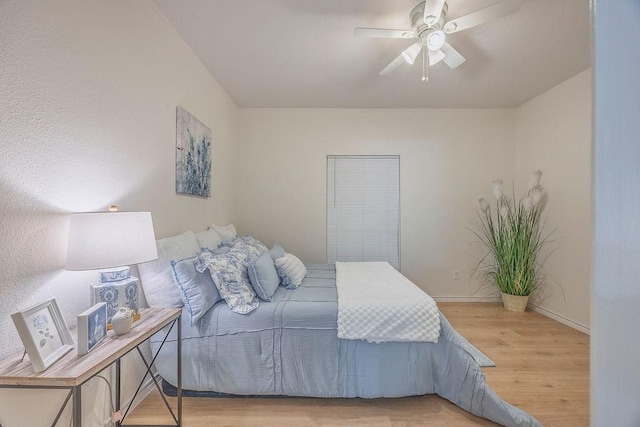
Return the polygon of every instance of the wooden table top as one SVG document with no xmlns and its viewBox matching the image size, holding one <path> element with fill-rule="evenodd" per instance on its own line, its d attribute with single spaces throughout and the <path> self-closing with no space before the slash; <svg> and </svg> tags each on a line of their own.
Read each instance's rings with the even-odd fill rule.
<svg viewBox="0 0 640 427">
<path fill-rule="evenodd" d="M 35 373 L 27 354 L 22 362 L 22 352 L 0 361 L 0 386 L 43 386 L 64 387 L 79 386 L 96 374 L 106 368 L 118 359 L 149 338 L 165 326 L 180 316 L 182 310 L 178 308 L 147 308 L 140 311 L 141 317 L 139 321 L 134 322 L 133 326 L 128 333 L 118 336 L 111 330 L 107 332 L 107 336 L 91 351 L 85 355 L 77 356 L 77 345 L 45 370 L 39 373 Z"/>
</svg>

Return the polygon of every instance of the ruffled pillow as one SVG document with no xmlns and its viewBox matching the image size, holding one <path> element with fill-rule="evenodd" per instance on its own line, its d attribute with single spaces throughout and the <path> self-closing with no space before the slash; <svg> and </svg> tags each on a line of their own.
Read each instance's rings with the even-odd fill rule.
<svg viewBox="0 0 640 427">
<path fill-rule="evenodd" d="M 208 268 L 214 283 L 220 295 L 230 307 L 231 311 L 241 314 L 247 314 L 256 309 L 259 305 L 259 301 L 250 283 L 247 271 L 247 267 L 249 263 L 249 254 L 244 248 L 234 247 L 226 253 L 215 255 L 210 252 L 204 252 L 199 255 L 196 265 L 196 269 L 201 272 Z"/>
<path fill-rule="evenodd" d="M 171 266 L 174 280 L 180 291 L 181 297 L 188 310 L 190 317 L 191 325 L 195 324 L 214 304 L 222 299 L 210 275 L 205 272 L 198 272 L 195 267 L 198 260 L 197 256 L 183 260 L 175 261 L 171 261 Z"/>
</svg>

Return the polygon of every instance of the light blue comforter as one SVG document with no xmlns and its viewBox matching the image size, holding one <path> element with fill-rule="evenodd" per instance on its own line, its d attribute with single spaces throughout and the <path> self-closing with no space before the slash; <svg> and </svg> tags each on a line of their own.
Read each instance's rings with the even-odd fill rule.
<svg viewBox="0 0 640 427">
<path fill-rule="evenodd" d="M 224 302 L 217 303 L 194 327 L 182 321 L 183 351 L 183 389 L 243 395 L 274 395 L 328 397 L 354 397 L 371 398 L 437 394 L 472 413 L 506 426 L 540 426 L 538 422 L 527 413 L 501 400 L 488 386 L 478 364 L 464 339 L 453 329 L 445 317 L 441 315 L 441 334 L 438 343 L 388 343 L 378 344 L 337 338 L 337 297 L 334 266 L 309 265 L 307 276 L 300 288 L 293 290 L 279 288 L 272 302 L 261 302 L 259 308 L 247 315 L 232 313 Z M 176 385 L 175 329 L 155 361 L 159 374 L 171 384 Z M 154 351 L 159 347 L 160 342 L 154 337 L 151 344 Z"/>
</svg>

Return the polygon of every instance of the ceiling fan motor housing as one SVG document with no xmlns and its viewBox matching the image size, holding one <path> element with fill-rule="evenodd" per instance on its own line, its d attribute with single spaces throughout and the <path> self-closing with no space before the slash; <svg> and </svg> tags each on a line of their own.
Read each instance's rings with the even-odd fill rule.
<svg viewBox="0 0 640 427">
<path fill-rule="evenodd" d="M 419 4 L 411 11 L 410 16 L 411 23 L 412 29 L 416 35 L 420 36 L 421 33 L 430 29 L 442 29 L 445 21 L 446 15 L 448 11 L 448 4 L 444 2 L 440 18 L 436 23 L 430 24 L 426 24 L 424 21 L 424 11 L 425 3 L 424 1 Z"/>
<path fill-rule="evenodd" d="M 424 12 L 425 2 L 421 2 L 411 11 L 410 16 L 413 30 L 422 45 L 426 47 L 430 51 L 434 52 L 439 50 L 445 42 L 445 34 L 442 30 L 448 9 L 448 4 L 444 2 L 440 18 L 435 24 L 426 24 L 424 21 Z"/>
</svg>

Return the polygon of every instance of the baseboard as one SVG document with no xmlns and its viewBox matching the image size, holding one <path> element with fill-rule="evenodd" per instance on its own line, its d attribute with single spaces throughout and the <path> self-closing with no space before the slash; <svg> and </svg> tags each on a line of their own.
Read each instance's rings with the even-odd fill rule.
<svg viewBox="0 0 640 427">
<path fill-rule="evenodd" d="M 542 314 L 557 321 L 584 333 L 590 336 L 590 328 L 580 323 L 574 321 L 566 317 L 543 307 L 530 303 L 526 306 L 534 311 Z"/>
<path fill-rule="evenodd" d="M 485 296 L 431 296 L 437 302 L 490 302 L 494 303 L 500 301 L 499 297 Z"/>
<path fill-rule="evenodd" d="M 585 325 L 574 321 L 564 316 L 543 307 L 530 303 L 526 306 L 532 310 L 537 312 L 584 333 L 590 336 L 590 328 Z M 437 302 L 488 302 L 495 303 L 500 302 L 500 297 L 484 296 L 433 296 L 433 299 Z"/>
</svg>

